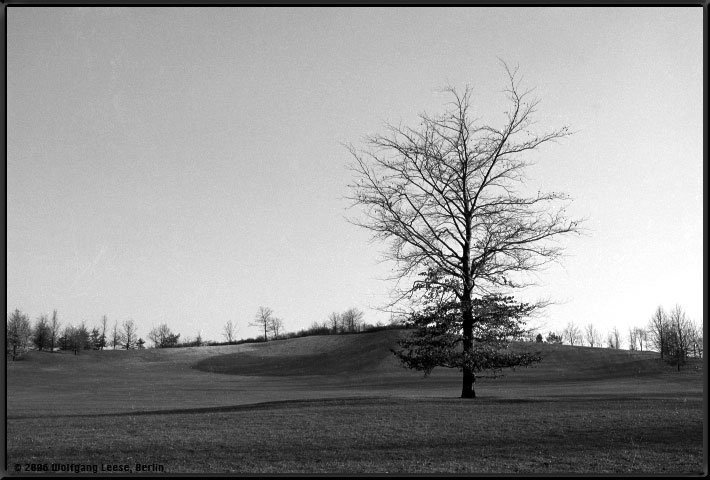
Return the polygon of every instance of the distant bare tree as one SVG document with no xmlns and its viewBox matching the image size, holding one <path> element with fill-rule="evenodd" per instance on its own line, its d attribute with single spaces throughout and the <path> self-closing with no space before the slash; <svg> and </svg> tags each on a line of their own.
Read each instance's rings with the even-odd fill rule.
<svg viewBox="0 0 710 480">
<path fill-rule="evenodd" d="M 283 329 L 283 320 L 277 317 L 271 316 L 269 322 L 269 329 L 272 333 L 274 339 L 278 339 L 280 334 Z"/>
<path fill-rule="evenodd" d="M 589 343 L 590 347 L 600 346 L 601 342 L 599 338 L 599 333 L 592 323 L 589 323 L 585 328 L 585 336 L 587 343 Z"/>
<path fill-rule="evenodd" d="M 342 323 L 340 314 L 336 312 L 332 312 L 328 318 L 327 324 L 332 332 L 332 333 L 336 334 L 341 327 L 342 329 Z"/>
<path fill-rule="evenodd" d="M 638 327 L 634 330 L 636 330 L 636 339 L 638 343 L 639 349 L 640 351 L 644 351 L 644 347 L 648 348 L 647 344 L 648 334 L 647 330 L 643 328 L 639 327 Z"/>
<path fill-rule="evenodd" d="M 621 344 L 623 340 L 623 336 L 620 330 L 616 327 L 614 327 L 612 331 L 612 333 L 614 337 L 615 346 L 616 350 L 621 348 Z"/>
<path fill-rule="evenodd" d="M 60 334 L 60 322 L 58 319 L 57 310 L 54 310 L 53 313 L 52 318 L 49 324 L 50 336 L 50 350 L 54 353 L 55 343 Z"/>
<path fill-rule="evenodd" d="M 690 350 L 696 339 L 696 327 L 684 311 L 680 305 L 676 305 L 668 314 L 668 322 L 670 326 L 669 345 L 669 351 L 672 356 L 674 362 L 677 366 L 679 372 L 681 365 L 685 364 Z"/>
<path fill-rule="evenodd" d="M 690 355 L 694 358 L 702 358 L 703 352 L 703 326 L 693 323 L 694 329 L 691 342 L 691 346 Z"/>
<path fill-rule="evenodd" d="M 225 325 L 223 329 L 223 335 L 228 343 L 232 343 L 234 341 L 235 337 L 236 327 L 232 320 L 230 319 Z"/>
<path fill-rule="evenodd" d="M 581 333 L 579 329 L 573 322 L 569 322 L 563 331 L 562 334 L 563 339 L 573 346 L 581 342 L 581 337 L 582 339 Z"/>
<path fill-rule="evenodd" d="M 117 321 L 114 321 L 114 325 L 111 334 L 111 341 L 113 349 L 115 350 L 119 344 L 123 343 L 123 337 L 118 327 Z"/>
<path fill-rule="evenodd" d="M 137 328 L 133 320 L 130 319 L 123 322 L 122 329 L 122 336 L 124 344 L 126 350 L 136 347 L 137 335 Z"/>
<path fill-rule="evenodd" d="M 100 344 L 99 346 L 101 350 L 103 350 L 105 346 L 106 347 L 108 339 L 107 334 L 107 328 L 108 320 L 106 315 L 103 315 L 101 322 L 101 329 Z"/>
<path fill-rule="evenodd" d="M 356 308 L 351 308 L 342 313 L 341 318 L 341 322 L 343 331 L 350 332 L 355 332 L 359 331 L 364 316 L 363 312 Z"/>
<path fill-rule="evenodd" d="M 621 334 L 616 325 L 609 334 L 607 341 L 608 347 L 614 349 L 620 349 L 621 338 Z"/>
<path fill-rule="evenodd" d="M 648 340 L 653 347 L 659 352 L 662 358 L 668 353 L 671 328 L 667 315 L 662 306 L 658 306 L 651 318 L 647 329 L 648 333 Z"/>
<path fill-rule="evenodd" d="M 629 327 L 629 350 L 634 351 L 636 350 L 637 346 L 637 337 L 638 329 L 635 327 Z"/>
<path fill-rule="evenodd" d="M 260 306 L 258 311 L 254 319 L 255 320 L 248 325 L 253 326 L 257 326 L 264 329 L 264 340 L 268 342 L 268 332 L 269 328 L 272 318 L 273 314 L 273 310 L 268 307 Z"/>
</svg>

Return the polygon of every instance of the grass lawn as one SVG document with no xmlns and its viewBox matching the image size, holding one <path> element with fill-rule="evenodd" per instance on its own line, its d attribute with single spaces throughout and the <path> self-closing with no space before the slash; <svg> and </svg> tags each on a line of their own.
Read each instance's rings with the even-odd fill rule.
<svg viewBox="0 0 710 480">
<path fill-rule="evenodd" d="M 127 464 L 135 470 L 135 463 L 163 465 L 165 473 L 622 473 L 701 474 L 707 467 L 703 456 L 704 422 L 702 365 L 694 365 L 679 373 L 657 361 L 652 354 L 545 345 L 545 359 L 538 368 L 518 370 L 501 379 L 477 381 L 477 400 L 459 400 L 460 379 L 458 372 L 440 371 L 427 378 L 398 367 L 387 348 L 401 331 L 335 337 L 312 337 L 268 344 L 134 352 L 94 352 L 78 356 L 35 352 L 24 361 L 8 365 L 7 466 L 12 473 L 16 464 Z M 342 356 L 349 358 L 338 367 L 331 365 Z"/>
</svg>

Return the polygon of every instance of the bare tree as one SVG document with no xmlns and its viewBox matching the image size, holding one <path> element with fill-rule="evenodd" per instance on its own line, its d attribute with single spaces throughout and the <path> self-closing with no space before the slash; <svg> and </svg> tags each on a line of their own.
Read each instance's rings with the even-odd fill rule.
<svg viewBox="0 0 710 480">
<path fill-rule="evenodd" d="M 54 353 L 55 343 L 60 333 L 60 322 L 58 319 L 57 310 L 53 310 L 52 318 L 49 324 L 50 336 L 50 350 Z"/>
<path fill-rule="evenodd" d="M 101 322 L 100 348 L 102 350 L 103 350 L 107 343 L 107 328 L 108 320 L 106 315 L 103 315 Z"/>
<path fill-rule="evenodd" d="M 640 327 L 636 327 L 635 330 L 636 339 L 638 343 L 639 349 L 640 351 L 644 351 L 644 346 L 648 350 L 647 342 L 648 337 L 648 333 L 646 329 Z"/>
<path fill-rule="evenodd" d="M 228 343 L 232 343 L 235 339 L 236 326 L 233 322 L 232 320 L 228 320 L 223 329 L 223 335 Z"/>
<path fill-rule="evenodd" d="M 356 308 L 350 308 L 341 314 L 341 320 L 342 330 L 348 332 L 356 332 L 360 329 L 364 315 L 362 311 Z"/>
<path fill-rule="evenodd" d="M 268 332 L 269 328 L 272 318 L 273 314 L 273 310 L 268 307 L 260 306 L 258 311 L 254 319 L 255 320 L 248 325 L 253 326 L 257 326 L 264 329 L 264 341 L 268 341 Z"/>
<path fill-rule="evenodd" d="M 136 347 L 137 335 L 137 328 L 133 320 L 130 319 L 123 322 L 122 329 L 122 337 L 124 345 L 126 350 Z"/>
<path fill-rule="evenodd" d="M 562 333 L 562 338 L 566 341 L 573 346 L 576 344 L 581 343 L 582 336 L 580 331 L 578 327 L 572 322 L 568 322 L 567 326 L 564 329 Z"/>
<path fill-rule="evenodd" d="M 590 347 L 600 346 L 601 342 L 599 337 L 599 333 L 595 327 L 593 323 L 589 323 L 585 328 L 585 340 L 589 343 Z"/>
<path fill-rule="evenodd" d="M 636 350 L 637 346 L 638 336 L 637 338 L 638 329 L 635 327 L 629 327 L 629 350 L 634 351 Z"/>
<path fill-rule="evenodd" d="M 693 322 L 693 330 L 692 334 L 690 355 L 694 358 L 702 358 L 703 350 L 703 329 L 702 325 L 698 325 Z"/>
<path fill-rule="evenodd" d="M 341 316 L 338 312 L 332 312 L 328 318 L 327 324 L 332 332 L 333 334 L 337 333 L 339 329 L 342 325 Z"/>
<path fill-rule="evenodd" d="M 279 336 L 283 329 L 283 320 L 277 317 L 271 316 L 269 322 L 269 329 L 272 333 L 274 339 L 278 339 Z"/>
<path fill-rule="evenodd" d="M 621 338 L 621 334 L 616 325 L 609 334 L 607 340 L 608 348 L 616 349 L 620 349 Z"/>
<path fill-rule="evenodd" d="M 535 283 L 531 273 L 560 257 L 563 247 L 553 240 L 578 230 L 578 221 L 567 219 L 564 206 L 570 198 L 556 192 L 527 196 L 521 193 L 525 178 L 524 171 L 531 163 L 524 154 L 569 135 L 567 127 L 540 133 L 533 131 L 533 116 L 540 101 L 521 89 L 517 73 L 504 65 L 508 75 L 506 118 L 501 126 L 481 124 L 474 116 L 470 99 L 473 91 L 468 87 L 462 94 L 451 88 L 447 91 L 453 97 L 449 111 L 435 118 L 422 113 L 417 129 L 389 125 L 387 134 L 367 137 L 367 150 L 359 151 L 350 144 L 349 150 L 354 160 L 351 168 L 356 178 L 351 187 L 353 205 L 362 207 L 364 218 L 351 221 L 373 232 L 374 238 L 391 242 L 386 258 L 395 262 L 399 293 L 391 305 L 408 301 L 415 306 L 433 299 L 427 293 L 437 288 L 443 300 L 456 299 L 459 304 L 461 324 L 457 344 L 463 348 L 455 367 L 463 371 L 462 398 L 475 397 L 473 386 L 477 368 L 473 332 L 477 319 L 474 315 L 474 300 L 491 293 L 523 287 Z M 416 275 L 420 277 L 411 284 L 407 281 Z M 421 346 L 416 352 L 425 353 L 427 347 Z"/>
<path fill-rule="evenodd" d="M 123 337 L 118 327 L 117 321 L 114 321 L 114 325 L 111 334 L 111 338 L 112 348 L 115 350 L 119 344 L 123 343 Z"/>
<path fill-rule="evenodd" d="M 167 324 L 163 323 L 156 327 L 152 328 L 147 337 L 154 343 L 155 348 L 173 348 L 178 346 L 180 334 L 173 333 Z"/>
<path fill-rule="evenodd" d="M 696 341 L 696 328 L 692 321 L 687 315 L 680 305 L 677 304 L 668 314 L 668 322 L 670 327 L 669 340 L 669 352 L 673 361 L 677 366 L 679 372 L 681 365 L 685 364 L 690 350 Z"/>
<path fill-rule="evenodd" d="M 614 338 L 615 346 L 616 350 L 621 348 L 622 339 L 622 335 L 620 331 L 617 327 L 614 327 L 612 331 L 613 336 Z"/>
<path fill-rule="evenodd" d="M 651 318 L 647 329 L 648 333 L 648 340 L 653 347 L 659 352 L 662 359 L 668 353 L 670 332 L 671 328 L 666 314 L 662 306 L 658 306 Z"/>
</svg>

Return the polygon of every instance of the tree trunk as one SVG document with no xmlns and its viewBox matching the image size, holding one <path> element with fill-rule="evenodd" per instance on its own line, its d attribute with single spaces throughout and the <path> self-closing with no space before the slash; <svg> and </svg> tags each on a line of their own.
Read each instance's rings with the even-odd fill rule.
<svg viewBox="0 0 710 480">
<path fill-rule="evenodd" d="M 463 348 L 464 354 L 472 352 L 473 348 L 473 319 L 472 306 L 470 296 L 465 294 L 465 298 L 462 302 L 463 330 Z M 474 391 L 475 376 L 474 372 L 468 366 L 464 365 L 463 370 L 463 381 L 461 398 L 475 398 L 475 389 Z"/>
<path fill-rule="evenodd" d="M 475 380 L 475 375 L 469 368 L 464 368 L 463 373 L 463 382 L 461 398 L 476 398 L 474 386 Z"/>
</svg>

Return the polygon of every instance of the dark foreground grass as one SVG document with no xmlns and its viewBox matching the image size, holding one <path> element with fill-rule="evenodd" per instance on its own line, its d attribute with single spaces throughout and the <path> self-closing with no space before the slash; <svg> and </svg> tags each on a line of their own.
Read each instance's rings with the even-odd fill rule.
<svg viewBox="0 0 710 480">
<path fill-rule="evenodd" d="M 703 470 L 703 408 L 700 394 L 675 398 L 586 398 L 579 396 L 550 399 L 514 399 L 350 398 L 279 402 L 249 405 L 137 414 L 74 415 L 8 420 L 8 467 L 11 472 L 15 463 L 23 464 L 162 464 L 166 473 L 187 472 L 288 473 L 392 473 L 396 472 L 417 473 L 638 473 L 701 474 Z"/>
</svg>

